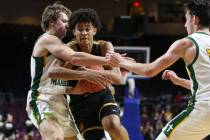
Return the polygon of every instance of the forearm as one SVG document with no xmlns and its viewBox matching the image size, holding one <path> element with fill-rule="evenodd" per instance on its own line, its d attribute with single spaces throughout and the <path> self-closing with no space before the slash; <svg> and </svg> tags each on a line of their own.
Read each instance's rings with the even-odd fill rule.
<svg viewBox="0 0 210 140">
<path fill-rule="evenodd" d="M 149 77 L 153 77 L 155 76 L 163 70 L 169 66 L 173 63 L 173 61 L 177 61 L 176 60 L 175 58 L 171 63 L 168 59 L 166 55 L 164 55 L 162 56 L 151 63 L 139 63 L 128 61 L 124 61 L 121 65 L 120 63 L 120 67 L 124 68 L 137 74 L 143 76 Z"/>
<path fill-rule="evenodd" d="M 175 81 L 171 81 L 176 85 L 178 85 L 187 89 L 191 89 L 191 81 L 187 79 L 179 78 L 178 77 Z"/>
<path fill-rule="evenodd" d="M 121 78 L 121 74 L 119 69 L 118 69 L 115 69 L 111 70 L 101 70 L 102 73 L 108 77 L 109 77 L 112 82 L 111 84 L 120 84 L 121 80 L 120 76 Z"/>
<path fill-rule="evenodd" d="M 142 76 L 151 77 L 151 70 L 150 72 L 148 64 L 139 63 L 133 62 L 124 62 L 126 63 L 121 63 L 119 66 L 122 68 L 127 69 L 125 70 L 131 71 L 137 74 Z"/>
<path fill-rule="evenodd" d="M 74 65 L 81 65 L 86 66 L 101 65 L 107 65 L 108 62 L 107 61 L 105 58 L 105 57 L 96 56 L 86 53 L 82 52 L 78 52 L 76 53 L 72 56 L 71 63 Z"/>
<path fill-rule="evenodd" d="M 63 45 L 63 46 L 58 47 L 51 52 L 53 52 L 52 54 L 56 57 L 62 60 L 69 62 L 71 64 L 80 66 L 84 66 L 101 65 L 107 65 L 107 59 L 106 61 L 105 57 L 96 56 L 83 52 L 76 52 L 69 48 Z"/>
<path fill-rule="evenodd" d="M 54 78 L 66 80 L 76 80 L 85 79 L 86 73 L 86 71 L 84 71 L 72 70 L 60 67 L 58 67 L 54 66 L 56 67 L 51 67 L 48 71 L 47 73 L 50 78 Z"/>
</svg>

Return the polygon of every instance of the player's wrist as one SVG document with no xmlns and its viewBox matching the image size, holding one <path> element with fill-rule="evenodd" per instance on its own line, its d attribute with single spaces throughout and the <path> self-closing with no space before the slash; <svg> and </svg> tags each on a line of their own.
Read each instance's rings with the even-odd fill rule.
<svg viewBox="0 0 210 140">
<path fill-rule="evenodd" d="M 109 65 L 110 63 L 110 61 L 104 57 L 102 59 L 103 65 Z"/>
</svg>

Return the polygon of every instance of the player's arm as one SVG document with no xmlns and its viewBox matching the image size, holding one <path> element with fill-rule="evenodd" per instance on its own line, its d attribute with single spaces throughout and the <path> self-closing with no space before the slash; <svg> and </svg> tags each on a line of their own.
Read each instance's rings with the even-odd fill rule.
<svg viewBox="0 0 210 140">
<path fill-rule="evenodd" d="M 107 64 L 107 60 L 103 57 L 95 56 L 87 53 L 81 52 L 76 52 L 71 49 L 62 43 L 57 37 L 51 36 L 49 34 L 48 38 L 45 38 L 41 45 L 45 48 L 52 54 L 56 57 L 60 59 L 68 62 L 74 65 L 82 65 L 86 66 L 93 65 L 103 65 Z"/>
<path fill-rule="evenodd" d="M 165 80 L 170 80 L 174 85 L 178 85 L 183 87 L 187 89 L 191 89 L 191 81 L 187 79 L 181 78 L 178 76 L 177 75 L 174 71 L 170 70 L 165 70 L 162 75 L 162 79 Z"/>
<path fill-rule="evenodd" d="M 193 45 L 192 42 L 185 38 L 184 38 L 173 43 L 165 54 L 160 57 L 151 63 L 146 64 L 133 62 L 123 58 L 120 54 L 116 53 L 111 53 L 109 52 L 108 56 L 109 61 L 112 65 L 116 65 L 133 72 L 140 75 L 148 77 L 152 77 L 156 75 L 161 71 L 168 67 L 174 63 L 180 58 L 182 58 L 184 59 L 188 48 L 192 48 Z"/>
<path fill-rule="evenodd" d="M 105 58 L 105 57 L 98 56 L 92 55 L 88 53 L 82 52 L 74 52 L 74 54 L 72 54 L 71 59 L 71 64 L 76 65 L 88 66 L 99 65 L 107 65 L 108 63 L 106 59 Z M 70 48 L 69 45 L 70 44 L 65 45 L 69 48 Z"/>
<path fill-rule="evenodd" d="M 120 68 L 118 67 L 112 67 L 108 65 L 105 65 L 104 68 L 106 70 L 102 70 L 101 72 L 108 76 L 112 80 L 112 84 L 120 84 L 121 80 L 121 75 Z M 101 50 L 102 56 L 105 56 L 108 51 L 114 52 L 114 48 L 112 43 L 108 41 L 106 41 L 100 40 L 99 42 L 101 46 Z"/>
<path fill-rule="evenodd" d="M 56 59 L 55 59 L 48 70 L 47 73 L 49 77 L 54 78 L 66 80 L 88 80 L 90 81 L 98 84 L 105 88 L 110 81 L 111 83 L 111 81 L 108 76 L 104 75 L 103 74 L 92 71 L 87 71 L 81 70 L 83 71 L 78 70 L 74 70 L 68 69 L 62 66 L 65 64 L 60 60 Z"/>
</svg>

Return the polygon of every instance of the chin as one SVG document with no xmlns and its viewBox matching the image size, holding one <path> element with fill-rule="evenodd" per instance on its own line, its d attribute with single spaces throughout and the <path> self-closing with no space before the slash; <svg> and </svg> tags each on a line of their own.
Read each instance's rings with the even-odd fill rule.
<svg viewBox="0 0 210 140">
<path fill-rule="evenodd" d="M 81 41 L 80 44 L 83 45 L 88 45 L 90 43 L 87 41 Z"/>
</svg>

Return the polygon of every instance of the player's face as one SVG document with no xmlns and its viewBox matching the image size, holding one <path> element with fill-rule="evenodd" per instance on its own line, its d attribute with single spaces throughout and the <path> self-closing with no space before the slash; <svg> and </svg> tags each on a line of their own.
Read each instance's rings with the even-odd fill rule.
<svg viewBox="0 0 210 140">
<path fill-rule="evenodd" d="M 66 14 L 65 13 L 61 13 L 59 17 L 54 23 L 53 26 L 54 24 L 54 28 L 56 36 L 59 36 L 57 37 L 61 38 L 65 37 L 68 30 L 69 25 L 68 24 L 68 18 Z"/>
<path fill-rule="evenodd" d="M 80 45 L 87 45 L 93 42 L 93 38 L 96 33 L 96 28 L 91 24 L 93 23 L 85 23 L 87 22 L 83 23 L 84 22 L 76 24 L 75 29 L 74 28 L 73 32 L 76 38 Z"/>
<path fill-rule="evenodd" d="M 186 20 L 185 25 L 184 25 L 187 31 L 188 35 L 192 34 L 193 32 L 194 34 L 194 28 L 193 19 L 193 15 L 190 15 L 188 10 L 185 15 Z"/>
</svg>

